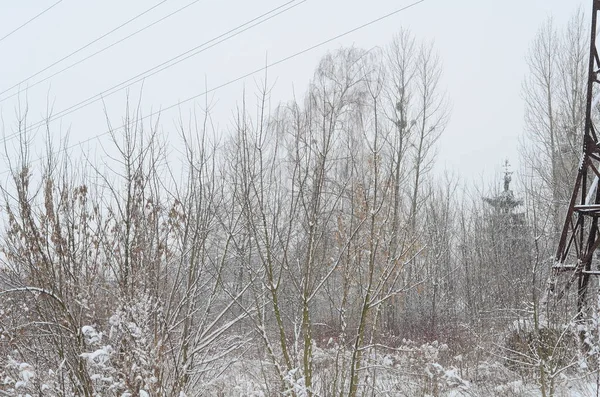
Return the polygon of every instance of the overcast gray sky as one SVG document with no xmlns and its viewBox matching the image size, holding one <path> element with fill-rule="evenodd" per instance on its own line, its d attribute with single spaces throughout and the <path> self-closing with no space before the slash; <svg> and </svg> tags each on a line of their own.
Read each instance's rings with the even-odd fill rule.
<svg viewBox="0 0 600 397">
<path fill-rule="evenodd" d="M 437 169 L 456 171 L 465 181 L 498 175 L 505 157 L 518 167 L 518 140 L 523 130 L 523 102 L 521 98 L 521 84 L 526 73 L 524 57 L 531 40 L 542 23 L 551 15 L 560 26 L 581 6 L 587 12 L 591 1 L 537 0 L 426 0 L 412 8 L 269 69 L 269 81 L 275 84 L 273 100 L 289 100 L 295 87 L 299 92 L 304 89 L 321 57 L 328 51 L 344 46 L 370 47 L 386 45 L 401 26 L 408 28 L 419 38 L 434 40 L 444 65 L 443 81 L 452 103 L 451 121 L 440 142 Z M 110 88 L 285 3 L 290 0 L 242 0 L 94 1 L 65 0 L 20 30 L 0 41 L 0 92 L 4 91 L 153 6 L 162 3 L 144 15 L 77 54 L 22 84 L 21 88 L 26 88 L 190 3 L 194 4 L 134 36 L 62 73 L 24 91 L 20 95 L 5 99 L 19 90 L 13 89 L 0 95 L 0 106 L 6 134 L 14 131 L 17 98 L 29 104 L 29 121 L 33 123 L 44 118 L 49 98 L 56 113 Z M 265 58 L 273 62 L 409 4 L 415 1 L 297 0 L 297 6 L 256 27 L 146 79 L 143 88 L 143 110 L 146 114 L 203 92 L 206 77 L 209 89 L 244 75 L 265 65 Z M 56 120 L 52 125 L 55 134 L 64 133 L 69 129 L 72 144 L 107 131 L 102 102 L 98 102 Z M 0 1 L 0 38 L 53 4 L 56 0 Z M 222 127 L 227 124 L 244 87 L 251 92 L 263 75 L 257 75 L 210 93 L 215 104 L 214 115 Z M 104 98 L 104 102 L 116 126 L 124 112 L 125 90 Z M 172 131 L 177 109 L 162 113 L 164 131 Z M 186 111 L 205 100 L 201 98 L 179 106 Z M 130 87 L 132 97 L 136 99 L 141 87 L 140 83 Z"/>
</svg>

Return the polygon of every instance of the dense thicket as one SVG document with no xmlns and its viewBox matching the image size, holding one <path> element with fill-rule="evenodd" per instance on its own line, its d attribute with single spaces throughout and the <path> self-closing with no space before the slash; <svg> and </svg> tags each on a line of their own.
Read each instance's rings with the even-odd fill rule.
<svg viewBox="0 0 600 397">
<path fill-rule="evenodd" d="M 111 133 L 112 146 L 98 165 L 49 143 L 43 161 L 33 159 L 26 122 L 18 123 L 19 145 L 9 151 L 11 181 L 3 186 L 0 283 L 0 395 L 123 396 L 231 395 L 253 395 L 242 383 L 257 385 L 263 395 L 327 396 L 400 395 L 402 373 L 416 372 L 418 394 L 441 394 L 444 385 L 466 388 L 462 368 L 495 358 L 504 365 L 516 362 L 538 370 L 526 372 L 551 394 L 554 376 L 581 358 L 572 352 L 552 361 L 549 351 L 566 345 L 552 335 L 559 325 L 539 334 L 539 305 L 555 241 L 577 156 L 583 107 L 585 42 L 580 16 L 562 32 L 547 24 L 535 40 L 528 58 L 530 73 L 524 85 L 528 134 L 522 155 L 527 161 L 515 194 L 506 173 L 503 187 L 466 187 L 456 176 L 432 174 L 437 142 L 450 119 L 449 102 L 442 83 L 442 64 L 433 46 L 402 30 L 384 49 L 341 48 L 322 58 L 303 98 L 270 108 L 269 91 L 261 90 L 257 108 L 248 109 L 243 98 L 227 131 L 215 131 L 206 110 L 163 137 L 156 126 L 144 124 L 138 113 L 127 111 L 125 127 Z M 253 374 L 236 385 L 218 383 L 230 373 Z M 169 160 L 173 149 L 183 154 L 181 165 Z M 407 358 L 402 364 L 389 361 L 392 354 Z M 440 362 L 461 372 L 445 371 Z"/>
</svg>

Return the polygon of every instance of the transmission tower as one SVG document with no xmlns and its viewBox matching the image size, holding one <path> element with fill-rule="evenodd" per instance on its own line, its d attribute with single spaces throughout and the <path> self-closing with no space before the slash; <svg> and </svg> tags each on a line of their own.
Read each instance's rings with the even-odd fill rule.
<svg viewBox="0 0 600 397">
<path fill-rule="evenodd" d="M 600 82 L 600 61 L 596 43 L 596 37 L 597 15 L 600 10 L 600 0 L 593 0 L 590 42 L 590 48 L 583 145 L 583 151 L 578 171 L 555 257 L 551 278 L 549 284 L 549 293 L 559 300 L 573 283 L 577 283 L 577 315 L 580 320 L 583 316 L 586 308 L 586 296 L 591 276 L 600 275 L 600 270 L 592 268 L 592 262 L 595 250 L 600 246 L 600 234 L 598 228 L 598 219 L 600 215 L 600 191 L 599 187 L 600 169 L 600 144 L 592 118 L 592 112 L 596 107 L 598 98 L 593 98 L 596 87 Z M 559 273 L 568 273 L 567 282 L 558 290 L 557 281 Z"/>
</svg>

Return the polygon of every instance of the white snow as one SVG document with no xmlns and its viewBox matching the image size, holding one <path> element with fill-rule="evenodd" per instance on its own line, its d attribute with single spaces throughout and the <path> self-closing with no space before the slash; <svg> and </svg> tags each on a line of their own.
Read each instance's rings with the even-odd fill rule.
<svg viewBox="0 0 600 397">
<path fill-rule="evenodd" d="M 108 360 L 113 350 L 111 346 L 107 345 L 91 353 L 82 353 L 81 356 L 83 358 L 94 364 L 105 364 Z"/>
</svg>

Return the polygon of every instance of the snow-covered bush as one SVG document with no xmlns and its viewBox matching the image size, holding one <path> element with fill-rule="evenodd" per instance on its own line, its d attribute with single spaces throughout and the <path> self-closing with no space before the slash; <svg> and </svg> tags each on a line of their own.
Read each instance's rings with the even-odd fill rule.
<svg viewBox="0 0 600 397">
<path fill-rule="evenodd" d="M 52 396 L 56 395 L 51 385 L 43 382 L 38 375 L 33 366 L 25 362 L 20 362 L 9 356 L 7 358 L 8 363 L 0 372 L 0 395 L 15 397 L 28 397 L 36 395 L 41 396 Z M 54 373 L 50 373 L 50 379 Z"/>
<path fill-rule="evenodd" d="M 156 388 L 159 365 L 151 329 L 151 316 L 160 313 L 160 308 L 148 297 L 143 297 L 127 305 L 123 304 L 111 317 L 105 327 L 109 330 L 106 335 L 92 326 L 84 326 L 81 331 L 84 337 L 88 351 L 80 355 L 85 361 L 96 393 L 103 396 L 141 395 L 153 392 Z"/>
</svg>

